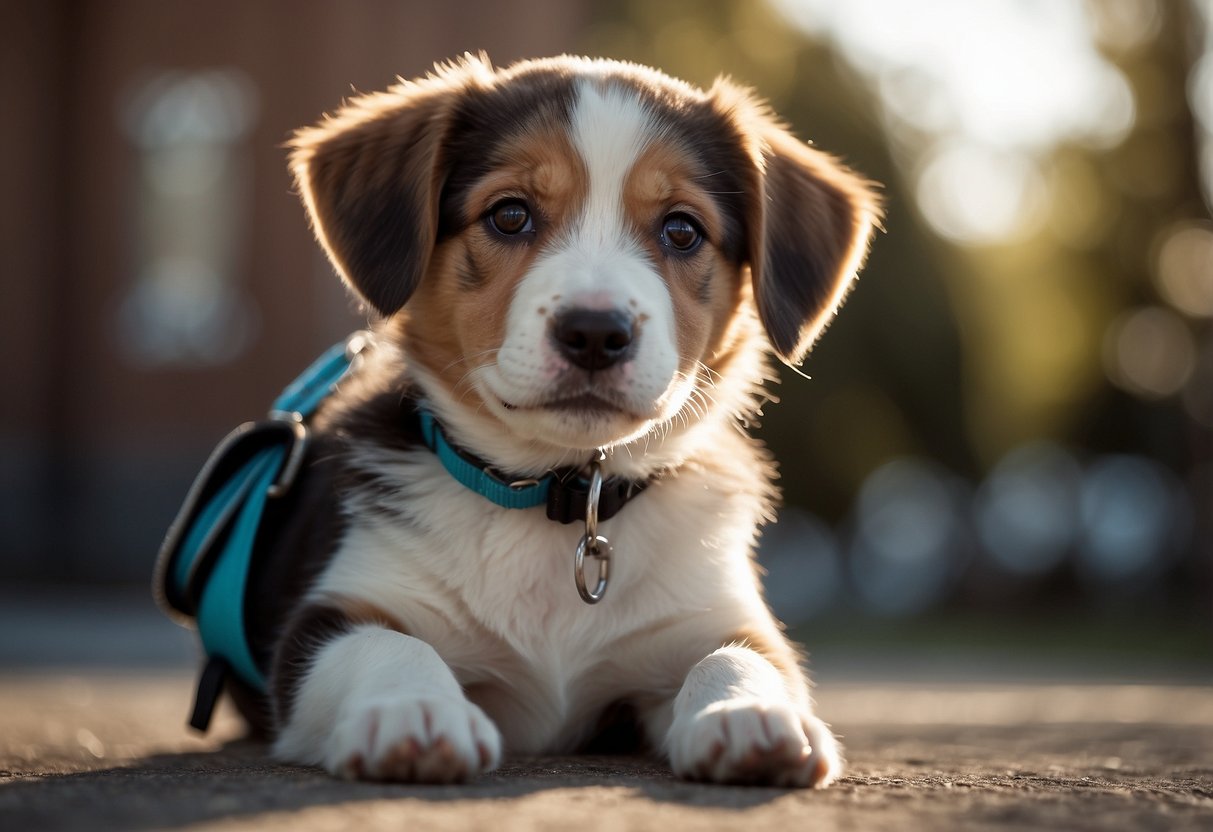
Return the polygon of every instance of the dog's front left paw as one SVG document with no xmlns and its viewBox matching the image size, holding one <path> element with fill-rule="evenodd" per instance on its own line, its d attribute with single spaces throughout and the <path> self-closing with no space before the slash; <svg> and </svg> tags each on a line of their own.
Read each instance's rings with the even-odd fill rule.
<svg viewBox="0 0 1213 832">
<path fill-rule="evenodd" d="M 669 731 L 668 748 L 672 770 L 680 777 L 711 782 L 799 787 L 824 787 L 841 774 L 842 762 L 837 742 L 824 723 L 811 714 L 799 714 L 793 707 L 747 699 L 717 702 L 698 712 L 677 717 Z"/>
<path fill-rule="evenodd" d="M 466 701 L 429 698 L 381 697 L 347 704 L 332 734 L 325 766 L 331 773 L 349 778 L 422 783 L 448 783 L 465 781 L 498 766 L 501 753 L 500 733 L 480 708 Z"/>
</svg>

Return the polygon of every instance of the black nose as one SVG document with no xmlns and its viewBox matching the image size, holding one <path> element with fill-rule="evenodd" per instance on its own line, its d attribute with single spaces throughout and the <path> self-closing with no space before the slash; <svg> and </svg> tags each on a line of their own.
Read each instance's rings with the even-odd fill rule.
<svg viewBox="0 0 1213 832">
<path fill-rule="evenodd" d="M 604 310 L 572 309 L 558 314 L 553 325 L 551 336 L 557 350 L 574 365 L 590 371 L 604 369 L 617 363 L 625 358 L 633 341 L 634 331 L 631 317 L 615 310 Z"/>
</svg>

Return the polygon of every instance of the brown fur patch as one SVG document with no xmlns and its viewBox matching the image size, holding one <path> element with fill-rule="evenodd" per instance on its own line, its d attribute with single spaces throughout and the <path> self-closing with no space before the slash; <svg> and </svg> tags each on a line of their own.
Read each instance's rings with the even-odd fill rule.
<svg viewBox="0 0 1213 832">
<path fill-rule="evenodd" d="M 687 149 L 672 141 L 657 141 L 647 147 L 628 173 L 623 195 L 625 212 L 637 237 L 644 243 L 665 281 L 673 303 L 681 371 L 689 375 L 696 373 L 698 363 L 715 352 L 741 302 L 738 290 L 741 279 L 739 267 L 727 261 L 718 245 L 724 234 L 725 219 L 705 183 L 711 176 Z M 663 220 L 672 213 L 684 213 L 694 219 L 704 231 L 705 241 L 694 253 L 684 254 L 669 251 L 659 242 Z"/>
<path fill-rule="evenodd" d="M 459 399 L 475 407 L 479 402 L 468 375 L 479 365 L 492 361 L 505 336 L 507 313 L 516 288 L 543 247 L 558 237 L 576 215 L 588 192 L 587 174 L 566 133 L 555 125 L 524 132 L 498 148 L 500 163 L 469 187 L 461 211 L 464 226 L 460 232 L 443 241 L 435 252 L 429 273 L 413 297 L 402 333 L 411 356 L 447 385 Z M 481 220 L 497 202 L 510 198 L 523 200 L 531 210 L 535 231 L 533 235 L 519 235 L 519 239 L 503 239 Z M 457 277 L 459 265 L 470 261 L 478 267 L 481 279 L 470 285 Z"/>
<path fill-rule="evenodd" d="M 803 657 L 797 649 L 780 633 L 756 627 L 743 627 L 722 641 L 722 646 L 734 645 L 746 647 L 760 654 L 772 664 L 788 682 L 790 687 L 795 690 L 804 684 L 804 676 L 801 667 Z"/>
</svg>

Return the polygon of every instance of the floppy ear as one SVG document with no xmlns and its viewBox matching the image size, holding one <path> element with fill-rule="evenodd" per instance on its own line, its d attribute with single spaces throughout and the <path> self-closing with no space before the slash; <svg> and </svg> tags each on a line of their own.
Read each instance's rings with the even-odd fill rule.
<svg viewBox="0 0 1213 832">
<path fill-rule="evenodd" d="M 787 363 L 799 365 L 839 307 L 864 260 L 874 226 L 880 221 L 880 207 L 871 185 L 831 157 L 803 143 L 769 120 L 762 136 L 762 202 L 754 209 L 761 215 L 750 226 L 749 252 L 754 293 L 761 321 L 776 352 Z"/>
<path fill-rule="evenodd" d="M 291 167 L 317 237 L 337 270 L 361 298 L 386 317 L 403 307 L 427 268 L 437 233 L 439 192 L 442 184 L 439 153 L 453 95 L 451 86 L 429 78 L 426 84 L 400 84 L 387 92 L 358 97 L 319 125 L 298 131 L 291 142 Z"/>
</svg>

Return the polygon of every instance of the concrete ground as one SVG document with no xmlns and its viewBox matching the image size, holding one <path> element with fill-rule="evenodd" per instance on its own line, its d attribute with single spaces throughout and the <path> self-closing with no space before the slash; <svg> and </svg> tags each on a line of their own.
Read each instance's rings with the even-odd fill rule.
<svg viewBox="0 0 1213 832">
<path fill-rule="evenodd" d="M 847 775 L 827 791 L 809 792 L 682 783 L 659 763 L 632 757 L 511 759 L 498 771 L 466 786 L 420 787 L 339 782 L 315 770 L 274 764 L 259 745 L 239 740 L 239 723 L 223 712 L 208 737 L 196 736 L 183 726 L 193 690 L 187 639 L 139 606 L 77 605 L 77 626 L 56 628 L 40 599 L 0 599 L 0 830 L 285 829 L 528 829 L 579 830 L 832 829 L 1213 829 L 1213 693 L 1206 676 L 1111 680 L 1077 672 L 1070 681 L 1054 666 L 1046 678 L 1004 666 L 1002 677 L 965 682 L 967 663 L 951 656 L 947 672 L 905 673 L 904 665 L 858 662 L 841 655 L 818 661 L 818 709 L 844 737 L 850 762 Z M 22 629 L 41 635 L 15 639 Z"/>
</svg>

